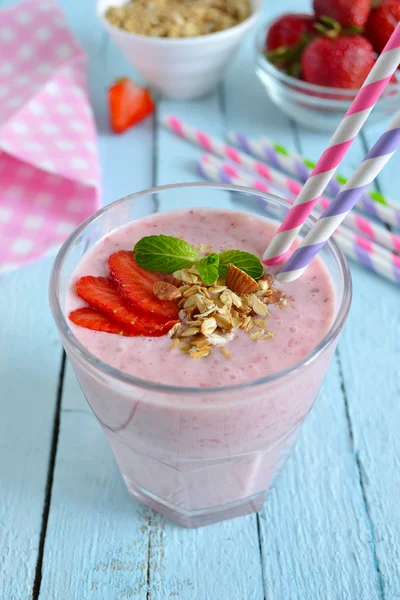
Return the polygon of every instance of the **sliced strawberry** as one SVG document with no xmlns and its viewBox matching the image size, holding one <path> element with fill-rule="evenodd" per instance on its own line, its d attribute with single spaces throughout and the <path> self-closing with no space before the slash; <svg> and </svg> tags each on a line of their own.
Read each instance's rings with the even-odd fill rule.
<svg viewBox="0 0 400 600">
<path fill-rule="evenodd" d="M 69 319 L 78 326 L 97 331 L 113 334 L 117 334 L 130 337 L 139 335 L 136 332 L 95 309 L 86 307 L 72 311 L 69 315 Z"/>
<path fill-rule="evenodd" d="M 92 307 L 111 317 L 114 320 L 120 322 L 136 332 L 136 335 L 157 336 L 167 333 L 177 321 L 169 319 L 161 318 L 148 314 L 142 313 L 136 309 L 120 295 L 116 284 L 112 280 L 102 277 L 85 276 L 79 279 L 76 286 L 77 294 Z"/>
<path fill-rule="evenodd" d="M 154 102 L 148 89 L 140 86 L 127 78 L 122 78 L 113 84 L 108 91 L 108 96 L 111 125 L 113 130 L 117 133 L 121 133 L 144 119 L 154 111 Z"/>
<path fill-rule="evenodd" d="M 151 313 L 159 317 L 164 318 L 177 319 L 179 311 L 178 301 L 166 301 L 160 300 L 153 294 L 153 286 L 155 282 L 163 279 L 159 274 L 153 273 L 140 268 L 136 263 L 132 251 L 118 251 L 109 257 L 108 263 L 111 276 L 118 286 L 120 293 L 136 307 L 144 312 Z"/>
</svg>

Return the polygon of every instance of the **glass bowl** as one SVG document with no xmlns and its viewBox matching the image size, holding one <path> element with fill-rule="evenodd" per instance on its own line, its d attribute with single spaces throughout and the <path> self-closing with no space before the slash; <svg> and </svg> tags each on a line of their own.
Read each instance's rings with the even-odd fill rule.
<svg viewBox="0 0 400 600">
<path fill-rule="evenodd" d="M 271 22 L 262 27 L 256 36 L 255 61 L 256 74 L 263 84 L 268 95 L 272 100 L 285 114 L 299 123 L 311 129 L 333 133 L 355 97 L 358 90 L 353 90 L 327 87 L 308 83 L 286 74 L 278 69 L 267 60 L 263 53 L 265 45 L 265 41 Z M 389 83 L 367 121 L 368 126 L 378 123 L 387 119 L 398 111 L 400 96 L 400 83 Z"/>
</svg>

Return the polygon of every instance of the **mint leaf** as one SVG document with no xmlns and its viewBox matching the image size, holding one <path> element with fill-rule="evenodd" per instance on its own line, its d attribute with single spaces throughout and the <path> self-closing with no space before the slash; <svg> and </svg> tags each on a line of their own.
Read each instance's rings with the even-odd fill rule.
<svg viewBox="0 0 400 600">
<path fill-rule="evenodd" d="M 218 264 L 219 266 L 219 257 L 217 253 L 212 253 L 207 256 L 199 261 L 198 268 L 200 276 L 204 283 L 208 286 L 212 285 L 218 279 L 219 275 Z"/>
<path fill-rule="evenodd" d="M 259 279 L 264 273 L 264 268 L 259 258 L 253 254 L 238 250 L 229 250 L 221 253 L 219 256 L 219 272 L 221 276 L 225 276 L 228 267 L 230 263 L 239 268 L 245 272 L 254 279 Z"/>
<path fill-rule="evenodd" d="M 138 266 L 149 271 L 164 273 L 171 273 L 189 266 L 199 261 L 199 256 L 195 249 L 183 240 L 171 236 L 159 235 L 143 237 L 134 247 L 134 256 Z"/>
</svg>

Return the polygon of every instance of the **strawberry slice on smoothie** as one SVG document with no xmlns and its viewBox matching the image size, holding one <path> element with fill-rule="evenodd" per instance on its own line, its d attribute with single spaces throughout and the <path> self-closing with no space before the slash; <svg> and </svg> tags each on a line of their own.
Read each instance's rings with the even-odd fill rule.
<svg viewBox="0 0 400 600">
<path fill-rule="evenodd" d="M 150 314 L 145 314 L 139 311 L 121 296 L 116 283 L 110 279 L 104 277 L 84 276 L 79 279 L 76 286 L 76 290 L 79 297 L 83 299 L 92 308 L 107 316 L 117 323 L 121 323 L 128 332 L 129 335 L 161 336 L 168 332 L 177 320 L 168 319 Z M 121 329 L 121 325 L 117 326 Z"/>
<path fill-rule="evenodd" d="M 130 337 L 137 336 L 137 332 L 102 313 L 94 308 L 88 307 L 84 307 L 72 311 L 69 315 L 69 319 L 75 324 L 84 328 L 111 334 L 117 334 Z"/>
<path fill-rule="evenodd" d="M 139 267 L 134 259 L 133 252 L 127 251 L 118 251 L 109 257 L 108 262 L 110 273 L 112 278 L 117 285 L 120 293 L 135 307 L 141 311 L 156 315 L 160 318 L 173 319 L 178 319 L 179 309 L 177 301 L 161 300 L 156 297 L 153 291 L 154 283 L 163 279 L 159 274 L 145 270 Z"/>
</svg>

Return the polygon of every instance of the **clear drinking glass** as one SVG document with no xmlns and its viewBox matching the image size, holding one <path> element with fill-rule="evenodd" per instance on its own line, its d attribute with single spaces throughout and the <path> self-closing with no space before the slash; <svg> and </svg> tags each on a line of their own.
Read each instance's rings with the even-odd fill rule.
<svg viewBox="0 0 400 600">
<path fill-rule="evenodd" d="M 125 374 L 100 361 L 80 343 L 71 330 L 64 312 L 65 299 L 69 278 L 83 255 L 106 234 L 123 225 L 157 211 L 198 207 L 215 207 L 252 212 L 281 220 L 290 206 L 278 198 L 237 186 L 197 183 L 165 186 L 131 195 L 116 202 L 99 211 L 80 226 L 63 245 L 55 261 L 50 282 L 50 301 L 53 314 L 69 359 L 88 402 L 107 436 L 130 494 L 143 503 L 188 527 L 195 527 L 250 513 L 260 509 L 273 482 L 292 447 L 302 422 L 310 410 L 321 386 L 349 310 L 351 299 L 351 280 L 346 260 L 335 242 L 329 241 L 320 254 L 330 272 L 335 292 L 336 304 L 333 324 L 324 339 L 305 358 L 288 368 L 272 375 L 249 383 L 218 388 L 177 387 L 155 383 Z M 304 235 L 313 223 L 310 219 L 302 230 Z"/>
</svg>

